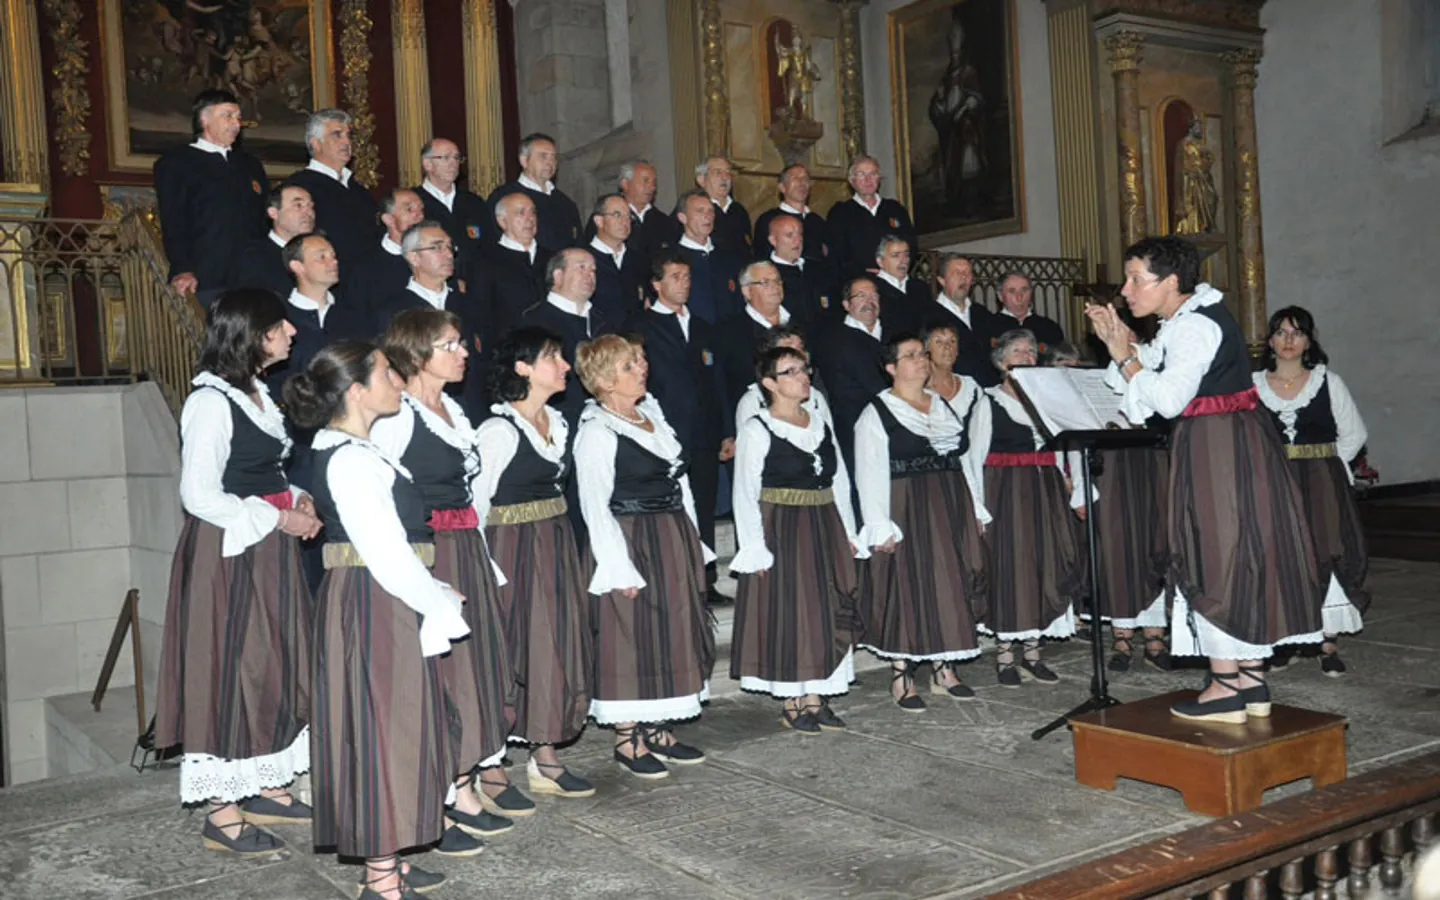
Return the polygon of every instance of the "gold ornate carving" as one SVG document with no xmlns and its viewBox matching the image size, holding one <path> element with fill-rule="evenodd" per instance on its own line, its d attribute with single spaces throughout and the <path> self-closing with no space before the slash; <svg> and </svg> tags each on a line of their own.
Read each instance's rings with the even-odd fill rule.
<svg viewBox="0 0 1440 900">
<path fill-rule="evenodd" d="M 85 88 L 85 77 L 89 71 L 87 42 L 78 35 L 82 12 L 78 0 L 44 0 L 43 6 L 49 25 L 56 62 L 51 71 L 58 84 L 50 93 L 55 113 L 55 139 L 59 152 L 62 173 L 71 176 L 85 176 L 89 170 L 91 136 L 86 124 L 90 111 L 90 98 Z"/>
<path fill-rule="evenodd" d="M 1143 34 L 1132 31 L 1121 31 L 1104 39 L 1104 45 L 1108 54 L 1108 62 L 1112 72 L 1117 74 L 1123 72 L 1138 71 L 1141 60 L 1141 51 L 1146 38 Z"/>
<path fill-rule="evenodd" d="M 1121 197 L 1121 209 L 1124 226 L 1124 240 L 1127 245 L 1144 237 L 1147 229 L 1147 220 L 1143 179 L 1141 173 L 1140 155 L 1136 148 L 1122 145 L 1120 149 Z"/>
<path fill-rule="evenodd" d="M 726 83 L 722 19 L 718 0 L 701 0 L 701 18 L 700 22 L 705 116 L 705 143 L 707 155 L 723 155 L 729 152 L 729 103 Z"/>
<path fill-rule="evenodd" d="M 7 65 L 0 66 L 0 149 L 3 153 L 3 164 L 0 168 L 0 182 L 42 187 L 48 184 L 47 144 L 48 140 L 36 6 L 31 0 L 0 0 L 0 41 L 6 49 Z"/>
<path fill-rule="evenodd" d="M 464 75 L 466 95 L 467 148 L 470 189 L 485 197 L 504 181 L 504 158 L 498 48 L 498 30 L 495 5 L 496 0 L 465 0 L 462 10 L 464 57 Z"/>
<path fill-rule="evenodd" d="M 1256 155 L 1252 149 L 1239 152 L 1238 161 L 1238 195 L 1237 206 L 1242 221 L 1259 216 L 1258 171 Z"/>
<path fill-rule="evenodd" d="M 400 183 L 406 185 L 418 184 L 423 178 L 420 156 L 421 148 L 431 137 L 432 126 L 424 8 L 421 0 L 394 0 L 392 7 L 392 36 L 393 40 L 397 139 L 399 158 L 397 167 Z"/>
<path fill-rule="evenodd" d="M 1234 86 L 1238 89 L 1252 90 L 1256 87 L 1258 79 L 1258 65 L 1261 55 L 1258 50 L 1250 49 L 1242 49 L 1222 54 L 1221 59 L 1232 67 Z"/>
<path fill-rule="evenodd" d="M 1233 76 L 1231 96 L 1233 106 L 1234 140 L 1236 157 L 1236 205 L 1239 235 L 1238 247 L 1241 268 L 1240 301 L 1240 323 L 1248 341 L 1264 340 L 1267 325 L 1264 274 L 1263 236 L 1258 169 L 1258 146 L 1255 117 L 1254 98 L 1259 52 L 1250 48 L 1222 54 L 1222 59 L 1231 66 Z"/>
<path fill-rule="evenodd" d="M 839 41 L 839 81 L 842 115 L 841 136 L 844 160 L 852 160 L 864 150 L 865 140 L 863 75 L 861 61 L 859 10 L 862 3 L 855 0 L 841 0 L 841 11 Z"/>
<path fill-rule="evenodd" d="M 368 74 L 370 59 L 368 40 L 373 24 L 367 13 L 365 0 L 342 0 L 340 14 L 341 25 L 340 46 L 345 81 L 343 95 L 345 107 L 352 117 L 351 136 L 353 152 L 350 167 L 362 185 L 373 186 L 378 183 L 379 169 L 379 153 L 373 142 L 375 127 L 374 117 L 369 107 Z"/>
</svg>

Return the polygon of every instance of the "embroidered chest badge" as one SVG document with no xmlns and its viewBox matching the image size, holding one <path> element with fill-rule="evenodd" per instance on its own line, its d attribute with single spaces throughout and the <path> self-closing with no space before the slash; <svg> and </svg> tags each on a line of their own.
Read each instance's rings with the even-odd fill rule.
<svg viewBox="0 0 1440 900">
<path fill-rule="evenodd" d="M 480 237 L 480 227 L 476 225 L 470 225 L 466 227 L 467 237 L 472 240 L 478 240 Z"/>
<path fill-rule="evenodd" d="M 826 295 L 821 295 L 819 298 L 819 302 L 822 310 L 829 310 L 830 298 Z"/>
<path fill-rule="evenodd" d="M 261 193 L 261 186 L 258 180 L 252 180 L 252 189 L 254 193 L 259 194 Z"/>
<path fill-rule="evenodd" d="M 702 363 L 707 367 L 713 366 L 714 360 L 713 355 L 709 349 L 702 349 L 701 354 Z"/>
<path fill-rule="evenodd" d="M 899 224 L 898 220 L 893 217 L 889 219 L 889 226 L 892 228 L 898 228 Z"/>
<path fill-rule="evenodd" d="M 737 287 L 735 279 L 731 278 L 728 283 L 728 290 L 732 293 L 736 291 Z"/>
</svg>

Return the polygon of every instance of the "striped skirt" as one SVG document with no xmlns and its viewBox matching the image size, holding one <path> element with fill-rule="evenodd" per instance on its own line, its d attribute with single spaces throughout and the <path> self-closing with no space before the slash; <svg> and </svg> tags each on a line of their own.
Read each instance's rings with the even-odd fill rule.
<svg viewBox="0 0 1440 900">
<path fill-rule="evenodd" d="M 225 760 L 248 759 L 280 753 L 290 747 L 310 719 L 311 600 L 301 571 L 298 539 L 276 531 L 236 556 L 222 557 L 223 530 L 187 514 L 173 561 L 162 644 L 155 727 L 158 748 L 182 744 L 187 754 L 206 754 Z M 283 787 L 287 780 L 262 787 Z"/>
<path fill-rule="evenodd" d="M 478 529 L 435 531 L 436 556 L 435 577 L 455 587 L 466 598 L 462 610 L 471 635 L 452 644 L 451 652 L 441 658 L 440 667 L 448 692 L 461 720 L 461 739 L 455 753 L 460 772 L 466 772 L 477 763 L 503 751 L 510 724 L 506 709 L 513 707 L 515 683 L 497 597 L 499 591 L 486 548 Z"/>
<path fill-rule="evenodd" d="M 701 542 L 694 525 L 682 510 L 658 513 L 616 516 L 634 565 L 646 584 L 633 599 L 614 591 L 591 597 L 595 635 L 595 675 L 591 714 L 603 724 L 634 721 L 654 722 L 692 718 L 700 713 L 700 703 L 715 661 L 714 622 L 705 605 L 706 581 Z M 593 569 L 593 561 L 587 559 L 586 571 Z"/>
<path fill-rule="evenodd" d="M 376 857 L 435 842 L 441 837 L 445 797 L 459 767 L 454 753 L 460 741 L 460 717 L 446 693 L 440 657 L 422 657 L 419 636 L 420 615 L 380 587 L 367 568 L 330 568 L 322 584 L 317 614 L 314 672 L 315 725 L 312 731 L 313 842 L 319 847 L 335 847 L 341 856 Z"/>
<path fill-rule="evenodd" d="M 1294 459 L 1289 461 L 1297 481 L 1316 552 L 1316 560 L 1322 582 L 1328 584 L 1333 576 L 1357 611 L 1362 614 L 1368 609 L 1371 597 L 1364 586 L 1368 570 L 1368 552 L 1356 500 L 1343 463 L 1338 457 L 1316 459 Z"/>
<path fill-rule="evenodd" d="M 731 678 L 788 684 L 827 681 L 849 657 L 850 648 L 858 635 L 856 563 L 836 505 L 796 506 L 760 502 L 763 530 L 774 559 L 773 567 L 765 573 L 739 573 L 733 626 Z"/>
<path fill-rule="evenodd" d="M 885 658 L 957 660 L 978 656 L 977 623 L 987 615 L 988 565 L 969 487 L 961 472 L 944 471 L 891 480 L 890 516 L 905 536 L 892 553 L 873 551 L 867 566 L 869 585 L 862 593 L 861 617 L 865 627 L 864 647 Z"/>
<path fill-rule="evenodd" d="M 590 705 L 593 662 L 593 638 L 589 616 L 589 600 L 581 573 L 572 523 L 563 513 L 538 521 L 518 524 L 486 525 L 486 538 L 492 556 L 509 581 L 497 593 L 516 682 L 512 736 L 534 744 L 564 743 L 581 734 Z"/>
<path fill-rule="evenodd" d="M 1180 593 L 1176 606 L 1202 618 L 1226 637 L 1252 647 L 1269 647 L 1285 640 L 1319 632 L 1325 583 L 1320 578 L 1302 498 L 1274 425 L 1265 411 L 1255 410 L 1180 419 L 1172 435 L 1168 504 L 1169 587 Z M 1244 657 L 1220 655 L 1224 642 L 1212 639 L 1207 650 L 1203 627 L 1191 623 L 1190 630 L 1200 636 L 1200 651 L 1223 659 Z"/>
<path fill-rule="evenodd" d="M 1003 640 L 1025 640 L 1043 637 L 1067 637 L 1074 632 L 1072 608 L 1084 594 L 1084 557 L 1080 554 L 1074 514 L 1070 507 L 1063 476 L 1054 466 L 985 466 L 984 473 L 986 505 L 994 520 L 986 527 L 984 541 L 989 554 L 990 603 L 985 628 Z"/>
<path fill-rule="evenodd" d="M 1102 452 L 1102 473 L 1094 480 L 1100 499 L 1093 504 L 1098 560 L 1097 575 L 1106 617 L 1121 627 L 1134 627 L 1136 619 L 1152 607 L 1163 591 L 1167 561 L 1165 503 L 1168 475 L 1168 453 L 1165 449 L 1140 448 Z M 1085 555 L 1087 534 L 1080 522 L 1081 554 Z M 1163 606 L 1152 626 L 1164 626 Z"/>
</svg>

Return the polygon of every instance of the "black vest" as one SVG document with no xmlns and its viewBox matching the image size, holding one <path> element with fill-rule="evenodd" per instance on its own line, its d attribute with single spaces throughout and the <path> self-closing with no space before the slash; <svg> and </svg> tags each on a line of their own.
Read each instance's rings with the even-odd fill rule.
<svg viewBox="0 0 1440 900">
<path fill-rule="evenodd" d="M 631 438 L 617 432 L 614 485 L 610 501 L 610 511 L 616 515 L 628 515 L 671 511 L 683 509 L 683 493 L 679 479 L 688 472 L 688 461 L 685 452 L 681 450 L 679 467 L 671 474 L 671 462 L 651 452 Z"/>
<path fill-rule="evenodd" d="M 1279 414 L 1273 410 L 1269 411 L 1283 442 L 1298 445 L 1323 444 L 1333 443 L 1338 440 L 1338 427 L 1334 418 L 1327 378 L 1322 384 L 1319 390 L 1307 405 L 1296 410 L 1295 431 L 1295 440 L 1291 442 Z"/>
<path fill-rule="evenodd" d="M 934 402 L 942 404 L 951 415 L 961 422 L 960 443 L 955 450 L 944 454 L 938 453 L 929 440 L 911 431 L 899 422 L 881 396 L 877 396 L 871 401 L 888 436 L 891 479 L 904 478 L 939 471 L 957 471 L 962 469 L 963 456 L 969 445 L 969 422 L 979 396 L 977 391 L 963 421 L 945 400 L 937 395 Z"/>
<path fill-rule="evenodd" d="M 997 399 L 993 397 L 989 397 L 992 407 L 992 431 L 989 453 L 1032 453 L 1036 452 L 1034 431 L 1030 425 L 1018 423 L 1014 420 Z"/>
<path fill-rule="evenodd" d="M 1242 330 L 1222 301 L 1198 309 L 1193 313 L 1211 319 L 1221 328 L 1222 341 L 1209 368 L 1202 377 L 1196 397 L 1222 396 L 1245 392 L 1253 388 L 1252 371 L 1246 343 Z"/>
<path fill-rule="evenodd" d="M 558 464 L 542 457 L 516 422 L 503 415 L 500 418 L 517 430 L 518 444 L 515 455 L 500 475 L 492 501 L 492 506 L 505 506 L 555 498 L 561 496 L 570 457 L 568 450 Z"/>
<path fill-rule="evenodd" d="M 314 452 L 314 464 L 316 475 L 311 493 L 316 507 L 324 526 L 324 541 L 330 544 L 349 543 L 349 538 L 341 521 L 328 481 L 328 466 L 338 450 L 354 442 L 346 441 L 338 445 Z M 396 470 L 392 491 L 392 499 L 399 519 L 405 529 L 408 541 L 412 543 L 434 543 L 434 534 L 429 524 L 424 497 L 413 481 Z M 367 452 L 377 452 L 358 444 Z"/>
<path fill-rule="evenodd" d="M 820 490 L 831 487 L 837 467 L 835 445 L 829 424 L 824 425 L 824 435 L 814 454 L 804 451 L 775 433 L 761 417 L 756 416 L 760 423 L 771 435 L 771 442 L 762 474 L 762 487 L 769 488 Z M 821 470 L 817 474 L 814 464 L 815 455 L 820 456 Z"/>
<path fill-rule="evenodd" d="M 229 401 L 232 421 L 232 433 L 229 456 L 221 479 L 223 492 L 244 498 L 266 496 L 287 491 L 289 486 L 284 471 L 284 443 L 261 429 L 228 395 L 212 387 Z"/>
<path fill-rule="evenodd" d="M 472 501 L 466 469 L 466 454 L 452 446 L 432 431 L 413 402 L 407 398 L 404 402 L 411 406 L 414 423 L 410 441 L 400 459 L 401 463 L 412 475 L 416 487 L 423 497 L 427 510 L 451 510 L 469 507 Z"/>
</svg>

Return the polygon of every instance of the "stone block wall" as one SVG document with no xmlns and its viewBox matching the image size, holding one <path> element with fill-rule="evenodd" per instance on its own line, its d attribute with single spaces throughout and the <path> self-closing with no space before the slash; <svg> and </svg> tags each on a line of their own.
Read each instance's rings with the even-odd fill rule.
<svg viewBox="0 0 1440 900">
<path fill-rule="evenodd" d="M 170 564 L 182 517 L 178 495 L 179 441 L 174 418 L 153 383 L 119 387 L 27 389 L 0 393 L 0 629 L 3 633 L 3 668 L 7 782 L 20 783 L 48 775 L 44 698 L 94 689 L 126 591 L 140 589 L 144 679 L 153 699 Z M 112 692 L 135 684 L 131 649 L 127 644 L 110 679 Z"/>
</svg>

